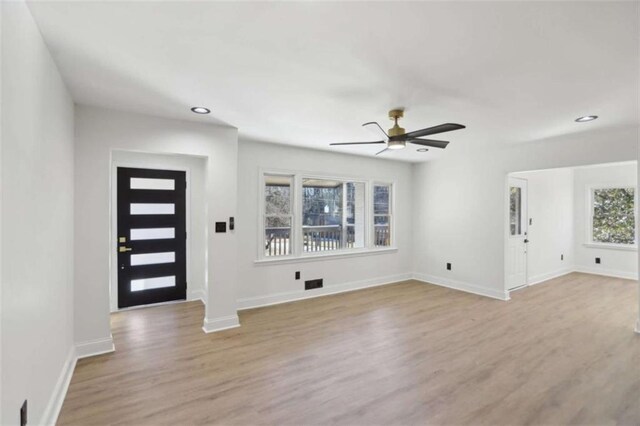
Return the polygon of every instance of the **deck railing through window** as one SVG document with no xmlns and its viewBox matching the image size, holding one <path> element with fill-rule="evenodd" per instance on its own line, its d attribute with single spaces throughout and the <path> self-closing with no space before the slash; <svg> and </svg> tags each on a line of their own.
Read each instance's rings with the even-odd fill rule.
<svg viewBox="0 0 640 426">
<path fill-rule="evenodd" d="M 345 230 L 341 225 L 328 225 L 324 226 L 303 226 L 303 252 L 319 252 L 336 250 L 354 248 L 355 244 L 355 229 L 354 225 L 347 225 Z M 292 253 L 290 249 L 291 239 L 291 229 L 287 227 L 283 228 L 275 227 L 265 228 L 265 256 L 280 256 Z M 374 228 L 374 246 L 390 246 L 390 229 L 388 225 L 376 225 Z"/>
<path fill-rule="evenodd" d="M 291 228 L 287 227 L 273 227 L 265 229 L 265 256 L 279 256 L 289 254 L 291 253 L 290 249 L 290 242 Z"/>
<path fill-rule="evenodd" d="M 303 226 L 303 252 L 314 252 L 334 250 L 345 248 L 354 248 L 355 232 L 353 225 L 347 225 L 344 231 L 342 225 L 328 225 L 324 226 Z"/>
<path fill-rule="evenodd" d="M 376 247 L 385 246 L 391 246 L 390 230 L 390 226 L 385 224 L 386 225 L 380 225 L 378 224 L 374 226 L 374 244 Z"/>
</svg>

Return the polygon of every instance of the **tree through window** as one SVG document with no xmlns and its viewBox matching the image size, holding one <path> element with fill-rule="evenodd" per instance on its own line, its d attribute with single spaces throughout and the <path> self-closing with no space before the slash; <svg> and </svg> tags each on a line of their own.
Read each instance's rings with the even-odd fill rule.
<svg viewBox="0 0 640 426">
<path fill-rule="evenodd" d="M 599 188 L 592 191 L 592 241 L 598 243 L 619 244 L 630 245 L 635 244 L 636 235 L 635 224 L 635 188 Z"/>
</svg>

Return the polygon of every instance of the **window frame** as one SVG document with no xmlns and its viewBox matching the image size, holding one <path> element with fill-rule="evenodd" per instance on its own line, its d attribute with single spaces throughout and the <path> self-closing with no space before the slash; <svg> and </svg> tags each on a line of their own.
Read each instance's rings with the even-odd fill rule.
<svg viewBox="0 0 640 426">
<path fill-rule="evenodd" d="M 585 226 L 586 230 L 585 241 L 584 246 L 588 247 L 620 250 L 637 251 L 638 245 L 638 187 L 636 183 L 616 183 L 612 184 L 592 184 L 586 186 L 586 222 Z M 634 231 L 635 241 L 633 244 L 611 243 L 601 242 L 593 240 L 594 199 L 596 190 L 611 189 L 634 188 Z"/>
<path fill-rule="evenodd" d="M 302 225 L 304 197 L 302 193 L 304 184 L 304 180 L 308 179 L 317 180 L 330 180 L 342 182 L 343 185 L 350 182 L 355 183 L 362 183 L 364 186 L 364 235 L 364 243 L 363 247 L 349 249 L 345 248 L 315 252 L 305 252 L 303 246 L 299 245 L 300 254 L 299 257 L 303 257 L 326 256 L 330 254 L 337 254 L 351 252 L 356 252 L 364 250 L 369 247 L 369 236 L 367 231 L 368 221 L 367 207 L 370 199 L 367 186 L 367 181 L 363 179 L 338 177 L 334 176 L 319 175 L 306 173 L 300 173 L 300 182 L 299 193 L 300 202 L 299 203 L 299 224 L 299 242 L 304 240 L 303 230 L 304 224 Z M 343 214 L 344 216 L 346 206 L 344 205 L 345 195 L 343 192 Z"/>
<path fill-rule="evenodd" d="M 292 173 L 270 172 L 260 174 L 259 197 L 259 212 L 258 216 L 259 226 L 259 235 L 258 251 L 262 258 L 268 258 L 287 259 L 293 257 L 297 239 L 296 232 L 296 218 L 295 203 L 296 195 L 295 188 L 296 182 L 295 177 Z M 266 179 L 267 176 L 277 176 L 291 178 L 290 201 L 290 211 L 289 215 L 291 219 L 291 231 L 289 235 L 291 249 L 289 254 L 276 256 L 266 256 L 264 252 L 266 224 L 267 217 L 277 217 L 285 215 L 266 215 L 266 199 L 265 195 Z"/>
<path fill-rule="evenodd" d="M 291 262 L 321 259 L 331 257 L 342 257 L 357 256 L 392 251 L 397 251 L 395 231 L 395 215 L 396 185 L 394 181 L 365 178 L 358 176 L 331 174 L 298 170 L 292 170 L 265 168 L 260 168 L 258 179 L 258 222 L 257 233 L 258 243 L 255 263 Z M 304 252 L 301 242 L 303 241 L 302 215 L 303 207 L 303 183 L 304 179 L 320 179 L 359 183 L 364 184 L 364 246 L 360 248 L 345 248 L 316 252 Z M 291 253 L 287 255 L 273 256 L 267 256 L 264 251 L 265 229 L 265 204 L 264 189 L 266 182 L 266 176 L 283 176 L 292 177 L 292 212 Z M 373 243 L 373 187 L 378 184 L 390 186 L 390 216 L 389 223 L 391 235 L 389 246 L 376 247 Z"/>
<path fill-rule="evenodd" d="M 383 181 L 372 181 L 370 192 L 371 198 L 370 202 L 371 214 L 371 221 L 370 230 L 371 244 L 374 248 L 378 249 L 390 247 L 395 247 L 395 224 L 394 220 L 395 212 L 395 186 L 393 182 Z M 375 246 L 375 216 L 389 216 L 389 225 L 390 241 L 388 246 Z M 385 215 L 380 214 L 376 215 L 374 205 L 374 190 L 375 186 L 389 186 L 389 213 Z"/>
</svg>

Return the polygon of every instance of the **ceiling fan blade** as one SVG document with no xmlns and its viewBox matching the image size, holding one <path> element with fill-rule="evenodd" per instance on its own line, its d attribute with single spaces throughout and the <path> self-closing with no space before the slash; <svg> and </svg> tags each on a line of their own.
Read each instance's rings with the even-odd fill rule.
<svg viewBox="0 0 640 426">
<path fill-rule="evenodd" d="M 376 156 L 383 153 L 388 150 L 390 149 L 388 148 L 386 148 L 382 150 L 375 154 Z"/>
<path fill-rule="evenodd" d="M 448 141 L 433 140 L 427 139 L 422 139 L 410 138 L 412 139 L 407 139 L 407 142 L 418 145 L 426 146 L 443 149 L 446 148 L 449 143 Z"/>
<path fill-rule="evenodd" d="M 414 138 L 441 133 L 457 130 L 466 128 L 462 125 L 453 123 L 447 123 L 428 128 L 410 132 L 401 136 L 407 138 Z"/>
<path fill-rule="evenodd" d="M 373 144 L 384 144 L 387 142 L 383 141 L 374 141 L 370 142 L 351 142 L 333 143 L 329 144 L 333 146 L 338 145 L 354 145 Z"/>
<path fill-rule="evenodd" d="M 378 136 L 382 137 L 385 141 L 389 141 L 389 136 L 383 128 L 376 122 L 368 122 L 361 125 L 364 127 L 368 128 Z"/>
</svg>

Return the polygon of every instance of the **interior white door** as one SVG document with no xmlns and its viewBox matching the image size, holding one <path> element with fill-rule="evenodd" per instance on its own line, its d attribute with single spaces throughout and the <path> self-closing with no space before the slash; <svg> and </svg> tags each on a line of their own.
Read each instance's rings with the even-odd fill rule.
<svg viewBox="0 0 640 426">
<path fill-rule="evenodd" d="M 508 211 L 508 229 L 506 281 L 509 290 L 527 285 L 527 245 L 528 241 L 527 236 L 528 232 L 527 195 L 527 180 L 518 178 L 509 177 L 508 198 L 509 196 Z"/>
</svg>

